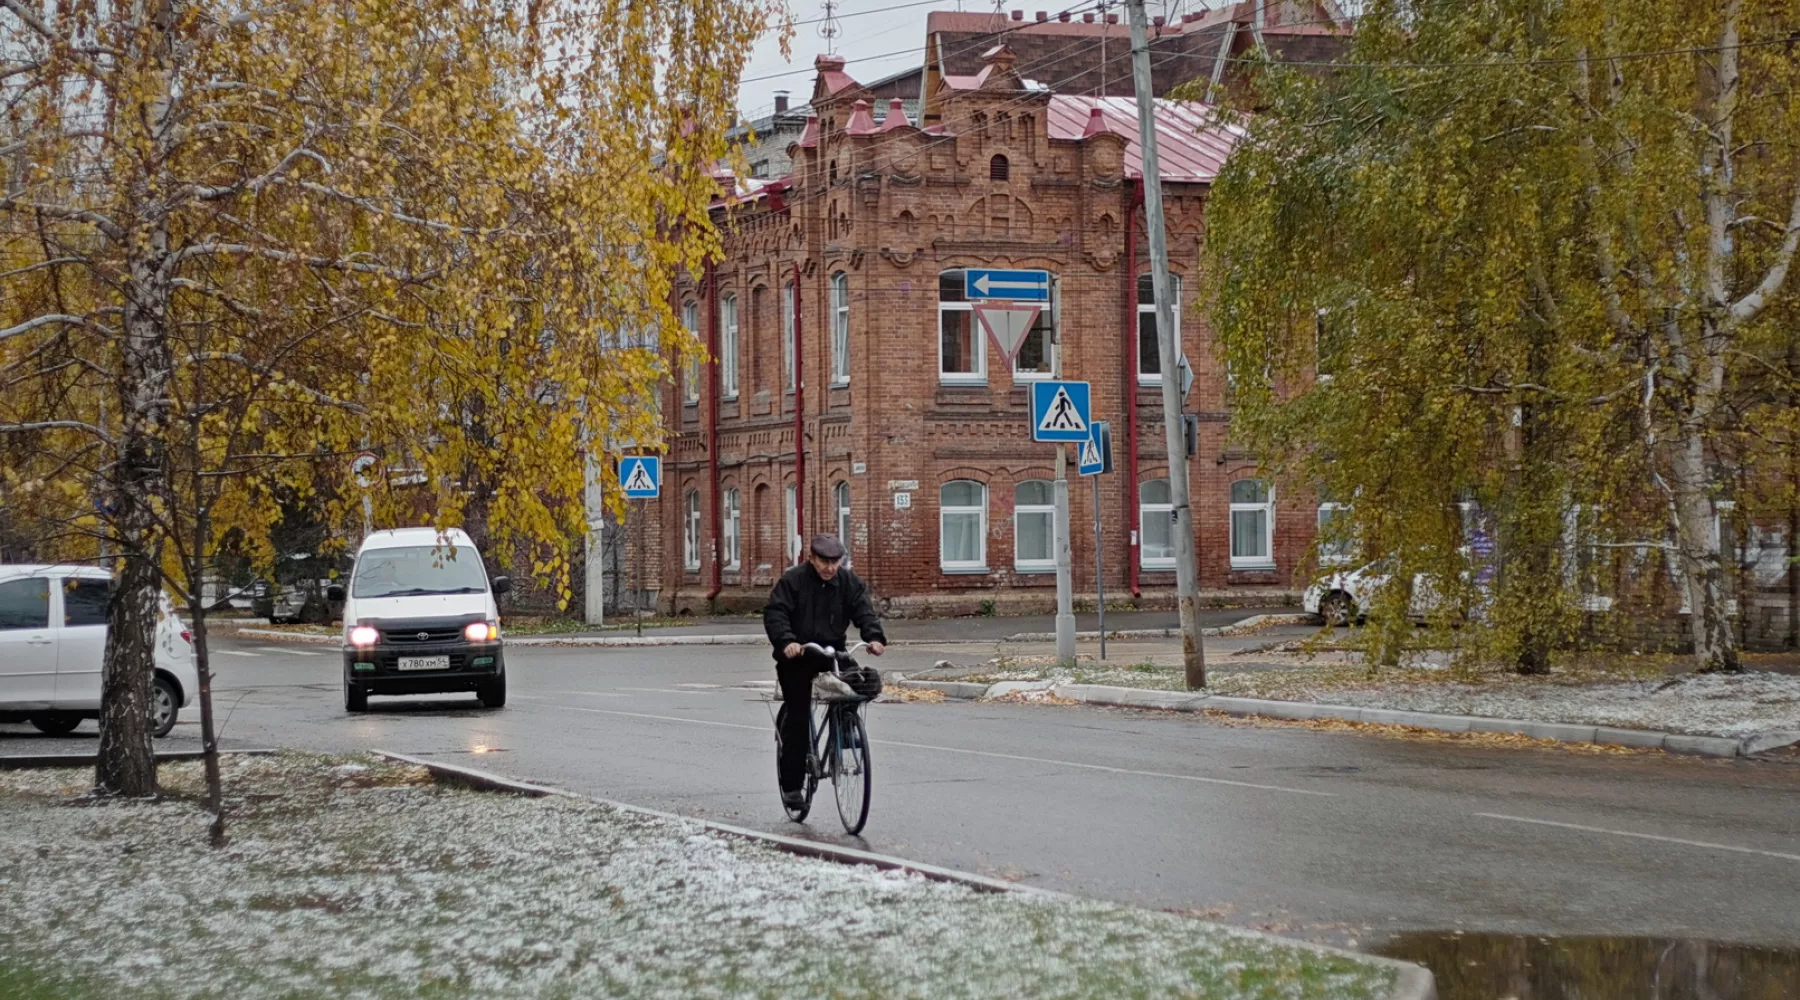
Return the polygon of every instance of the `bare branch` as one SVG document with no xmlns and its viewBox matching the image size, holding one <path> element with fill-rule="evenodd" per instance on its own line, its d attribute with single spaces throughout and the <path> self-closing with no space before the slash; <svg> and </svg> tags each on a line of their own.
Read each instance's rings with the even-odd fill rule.
<svg viewBox="0 0 1800 1000">
<path fill-rule="evenodd" d="M 46 268 L 59 266 L 67 264 L 82 264 L 87 263 L 86 258 L 72 257 L 64 257 L 43 261 L 7 272 L 0 272 L 0 279 L 11 277 Z"/>
<path fill-rule="evenodd" d="M 88 317 L 60 314 L 46 314 L 7 329 L 0 329 L 0 341 L 29 332 L 34 329 L 51 324 L 60 324 L 76 326 L 94 326 L 104 329 L 108 329 L 95 323 Z"/>
<path fill-rule="evenodd" d="M 205 243 L 193 245 L 171 255 L 171 263 L 179 263 L 195 257 L 212 256 L 246 255 L 286 263 L 297 263 L 311 267 L 379 275 L 403 282 L 419 282 L 431 280 L 441 272 L 437 269 L 416 274 L 372 263 L 344 258 L 319 257 L 240 244 Z"/>
<path fill-rule="evenodd" d="M 299 159 L 310 158 L 319 164 L 324 171 L 331 172 L 331 165 L 324 157 L 306 146 L 317 136 L 313 134 L 307 137 L 302 143 L 287 154 L 267 172 L 245 183 L 233 185 L 206 187 L 195 185 L 190 187 L 184 192 L 187 197 L 200 201 L 211 201 L 231 197 L 248 192 L 259 192 L 271 183 L 276 181 Z"/>
<path fill-rule="evenodd" d="M 81 421 L 65 420 L 54 420 L 38 422 L 15 424 L 0 424 L 0 433 L 22 433 L 40 430 L 63 428 L 83 430 L 97 437 L 109 445 L 116 447 L 117 442 L 101 428 Z"/>
<path fill-rule="evenodd" d="M 219 289 L 188 278 L 178 277 L 170 280 L 173 286 L 216 298 L 228 308 L 237 314 L 251 318 L 261 318 L 265 315 L 262 310 L 248 305 L 237 300 Z"/>
<path fill-rule="evenodd" d="M 83 221 L 93 225 L 114 242 L 122 241 L 125 235 L 124 230 L 107 217 L 91 210 L 70 208 L 58 205 L 35 202 L 13 197 L 0 197 L 0 208 L 34 211 L 53 218 Z"/>
<path fill-rule="evenodd" d="M 44 38 L 53 42 L 59 40 L 38 13 L 27 8 L 17 0 L 0 0 L 0 6 L 14 13 L 25 25 Z"/>
<path fill-rule="evenodd" d="M 1730 315 L 1733 322 L 1744 323 L 1754 319 L 1783 285 L 1800 243 L 1800 187 L 1796 187 L 1785 237 L 1769 270 L 1755 289 L 1741 298 L 1731 306 Z"/>
</svg>

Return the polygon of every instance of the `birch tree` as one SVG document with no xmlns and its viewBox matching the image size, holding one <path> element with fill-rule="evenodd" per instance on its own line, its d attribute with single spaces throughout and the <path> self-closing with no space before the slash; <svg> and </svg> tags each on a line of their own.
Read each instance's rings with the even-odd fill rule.
<svg viewBox="0 0 1800 1000">
<path fill-rule="evenodd" d="M 1500 576 L 1489 625 L 1508 625 L 1521 667 L 1567 637 L 1578 614 L 1568 526 L 1582 520 L 1578 545 L 1653 554 L 1634 585 L 1659 561 L 1683 596 L 1697 668 L 1721 672 L 1739 668 L 1714 520 L 1728 484 L 1790 469 L 1768 416 L 1747 400 L 1792 399 L 1777 316 L 1796 295 L 1790 273 L 1800 236 L 1800 99 L 1795 0 L 1481 0 L 1463 5 L 1374 0 L 1339 70 L 1309 77 L 1274 64 L 1258 68 L 1263 107 L 1212 201 L 1209 253 L 1220 340 L 1236 371 L 1270 374 L 1245 380 L 1236 425 L 1276 465 L 1320 479 L 1358 505 L 1347 521 L 1372 550 L 1452 578 L 1481 569 L 1456 550 L 1449 507 L 1470 500 L 1502 519 Z M 1315 380 L 1323 342 L 1332 379 Z"/>
<path fill-rule="evenodd" d="M 472 478 L 488 483 L 494 532 L 565 546 L 581 518 L 581 444 L 594 426 L 645 431 L 656 418 L 638 402 L 664 373 L 658 351 L 608 349 L 618 330 L 665 329 L 675 357 L 698 349 L 666 315 L 670 276 L 718 251 L 706 210 L 714 192 L 707 169 L 726 153 L 737 70 L 770 14 L 759 0 L 686 0 L 681 4 L 548 0 L 521 7 L 442 0 L 348 0 L 295 4 L 229 0 L 0 0 L 0 151 L 8 165 L 0 206 L 0 431 L 11 456 L 2 488 L 8 509 L 109 539 L 120 557 L 108 620 L 97 788 L 130 796 L 156 791 L 146 718 L 155 598 L 167 580 L 197 608 L 205 565 L 221 531 L 267 537 L 277 485 L 328 507 L 348 494 L 328 488 L 347 454 L 372 445 L 418 468 L 435 522 L 457 522 Z M 539 566 L 547 580 L 567 579 L 566 556 Z"/>
</svg>

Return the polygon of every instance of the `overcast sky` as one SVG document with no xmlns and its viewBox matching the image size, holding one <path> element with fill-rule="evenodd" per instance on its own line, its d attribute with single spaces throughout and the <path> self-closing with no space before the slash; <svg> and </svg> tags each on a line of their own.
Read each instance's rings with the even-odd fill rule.
<svg viewBox="0 0 1800 1000">
<path fill-rule="evenodd" d="M 847 59 L 849 75 L 864 83 L 922 63 L 926 15 L 935 10 L 993 11 L 994 0 L 838 0 L 836 51 Z M 792 43 L 792 61 L 782 59 L 777 39 L 772 33 L 759 42 L 745 70 L 739 96 L 740 114 L 751 119 L 771 112 L 774 92 L 783 88 L 792 92 L 794 105 L 810 99 L 814 56 L 827 51 L 828 41 L 819 34 L 823 9 L 821 0 L 787 0 L 798 24 Z M 1095 0 L 1003 0 L 1003 10 L 1023 10 L 1028 21 L 1041 9 L 1051 14 L 1077 6 L 1090 9 Z M 1147 0 L 1150 14 L 1189 12 L 1223 4 L 1225 0 Z"/>
</svg>

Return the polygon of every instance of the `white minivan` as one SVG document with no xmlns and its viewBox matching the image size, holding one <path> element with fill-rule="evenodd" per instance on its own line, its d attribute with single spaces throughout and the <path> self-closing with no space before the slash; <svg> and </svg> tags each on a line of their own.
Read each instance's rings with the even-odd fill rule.
<svg viewBox="0 0 1800 1000">
<path fill-rule="evenodd" d="M 361 545 L 348 584 L 328 587 L 328 599 L 343 602 L 344 703 L 347 712 L 365 712 L 370 694 L 395 695 L 471 691 L 486 708 L 501 708 L 506 702 L 506 678 L 496 596 L 510 591 L 510 580 L 502 575 L 489 580 L 473 540 L 461 529 L 407 528 L 372 532 Z"/>
<path fill-rule="evenodd" d="M 102 668 L 111 577 L 105 569 L 70 565 L 0 564 L 0 722 L 28 721 L 45 733 L 62 736 L 75 730 L 83 720 L 98 718 L 102 688 Z M 159 602 L 154 651 L 151 702 L 153 736 L 166 736 L 175 726 L 179 710 L 198 697 L 198 680 L 189 633 L 165 594 Z"/>
</svg>

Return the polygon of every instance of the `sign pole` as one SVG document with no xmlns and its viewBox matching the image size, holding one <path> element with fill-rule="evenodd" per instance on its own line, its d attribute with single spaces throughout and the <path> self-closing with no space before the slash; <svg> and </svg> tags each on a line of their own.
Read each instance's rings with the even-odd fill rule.
<svg viewBox="0 0 1800 1000">
<path fill-rule="evenodd" d="M 1066 447 L 1057 443 L 1054 489 L 1055 551 L 1057 591 L 1056 642 L 1058 661 L 1065 666 L 1073 666 L 1076 659 L 1076 622 L 1072 607 L 1072 571 L 1068 485 L 1066 476 L 1067 458 Z"/>
<path fill-rule="evenodd" d="M 641 637 L 643 633 L 641 598 L 644 592 L 644 566 L 647 557 L 644 541 L 644 523 L 647 519 L 642 509 L 644 505 L 640 503 L 637 507 L 639 515 L 636 526 L 637 543 L 639 547 L 636 562 L 636 585 L 633 595 L 632 605 L 637 636 Z"/>
<path fill-rule="evenodd" d="M 1102 661 L 1106 661 L 1106 640 L 1103 555 L 1102 528 L 1100 509 L 1101 498 L 1098 475 L 1091 477 L 1093 489 L 1093 513 L 1095 548 L 1098 626 L 1100 636 L 1099 655 Z"/>
</svg>

